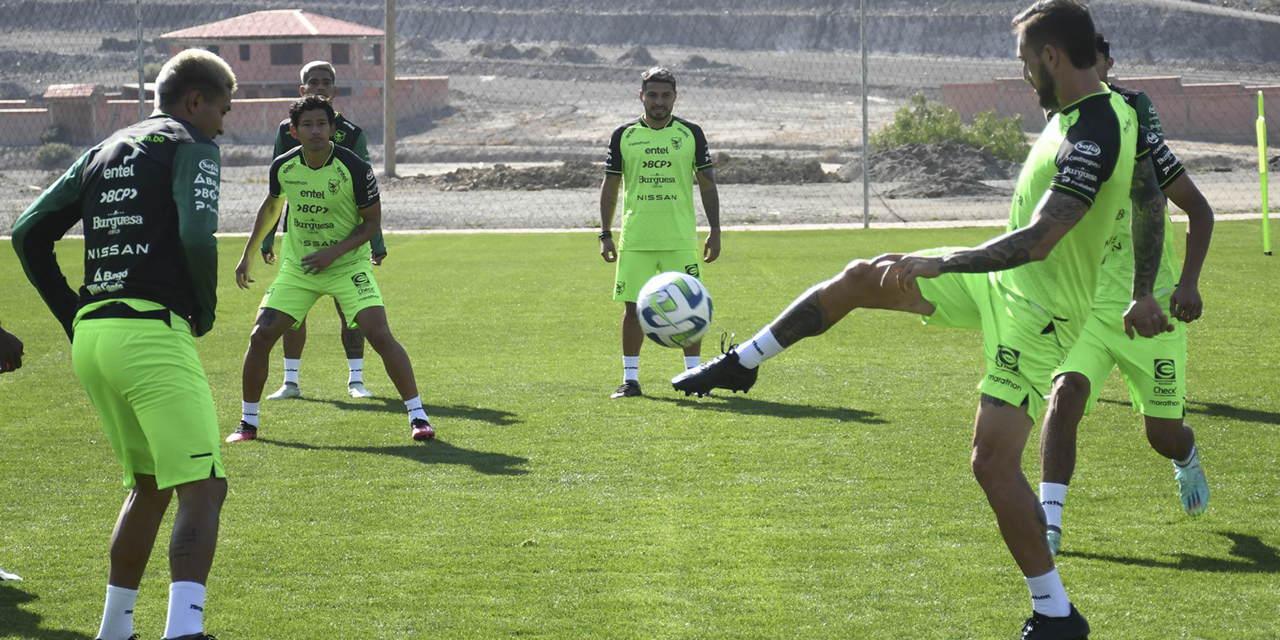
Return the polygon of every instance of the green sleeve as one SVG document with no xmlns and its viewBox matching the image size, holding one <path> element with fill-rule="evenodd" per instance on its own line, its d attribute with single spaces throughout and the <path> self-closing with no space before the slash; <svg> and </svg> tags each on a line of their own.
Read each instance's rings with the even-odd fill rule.
<svg viewBox="0 0 1280 640">
<path fill-rule="evenodd" d="M 1135 110 L 1137 113 L 1139 125 L 1146 127 L 1159 136 L 1162 142 L 1164 141 L 1164 135 L 1161 122 L 1153 104 L 1148 95 L 1144 93 L 1139 93 L 1135 101 Z"/>
<path fill-rule="evenodd" d="M 182 144 L 175 155 L 172 174 L 172 187 L 179 220 L 179 236 L 195 298 L 196 310 L 193 319 L 193 328 L 195 336 L 201 336 L 211 330 L 215 319 L 217 276 L 217 241 L 214 235 L 218 224 L 218 190 L 194 187 L 198 175 L 205 173 L 211 162 L 216 170 L 220 172 L 220 152 L 215 144 Z M 220 182 L 221 176 L 213 176 Z"/>
<path fill-rule="evenodd" d="M 367 163 L 372 164 L 369 155 L 367 138 L 363 130 L 361 130 L 354 145 L 353 150 L 359 157 Z"/>
<path fill-rule="evenodd" d="M 90 155 L 84 154 L 18 218 L 12 234 L 12 244 L 25 273 L 70 338 L 72 334 L 72 325 L 78 306 L 78 294 L 69 285 L 57 261 L 54 245 L 72 227 L 81 220 L 81 186 L 83 169 Z"/>
</svg>

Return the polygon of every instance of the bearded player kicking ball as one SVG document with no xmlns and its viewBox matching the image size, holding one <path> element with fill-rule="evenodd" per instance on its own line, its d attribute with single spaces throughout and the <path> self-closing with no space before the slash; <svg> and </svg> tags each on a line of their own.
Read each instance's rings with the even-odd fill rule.
<svg viewBox="0 0 1280 640">
<path fill-rule="evenodd" d="M 308 96 L 292 104 L 290 114 L 294 135 L 302 145 L 274 160 L 269 173 L 270 192 L 259 209 L 255 225 L 236 270 L 237 285 L 244 289 L 254 281 L 249 274 L 253 253 L 279 218 L 286 198 L 290 205 L 289 228 L 283 236 L 282 267 L 263 299 L 243 363 L 243 417 L 227 443 L 257 438 L 259 402 L 268 375 L 270 351 L 286 330 L 297 327 L 320 296 L 331 295 L 382 358 L 385 368 L 407 408 L 413 440 L 431 440 L 435 434 L 421 403 L 410 359 L 389 329 L 380 291 L 372 275 L 368 258 L 368 243 L 380 230 L 381 210 L 378 188 L 371 166 L 352 152 L 330 141 L 336 115 L 330 103 L 320 96 Z"/>
</svg>

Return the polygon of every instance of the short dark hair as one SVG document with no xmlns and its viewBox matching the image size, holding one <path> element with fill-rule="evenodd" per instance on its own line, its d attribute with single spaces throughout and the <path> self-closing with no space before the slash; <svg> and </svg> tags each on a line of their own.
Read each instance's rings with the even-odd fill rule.
<svg viewBox="0 0 1280 640">
<path fill-rule="evenodd" d="M 328 121 L 332 125 L 335 121 L 335 112 L 329 101 L 325 97 L 314 95 L 307 95 L 293 102 L 290 107 L 289 112 L 290 121 L 294 126 L 298 125 L 302 112 L 318 109 L 325 111 Z"/>
<path fill-rule="evenodd" d="M 642 90 L 646 89 L 648 84 L 652 82 L 665 83 L 670 84 L 674 91 L 676 88 L 676 80 L 674 74 L 668 69 L 664 67 L 652 67 L 642 73 L 641 77 L 642 85 Z"/>
<path fill-rule="evenodd" d="M 1102 55 L 1105 58 L 1111 58 L 1110 50 L 1111 46 L 1102 33 L 1098 32 L 1095 37 L 1096 49 L 1097 53 Z"/>
<path fill-rule="evenodd" d="M 1078 69 L 1087 69 L 1096 66 L 1097 52 L 1095 40 L 1096 31 L 1088 8 L 1078 0 L 1040 0 L 1014 18 L 1012 22 L 1014 32 L 1022 36 L 1025 43 L 1038 50 L 1047 45 L 1052 45 L 1065 52 L 1074 67 Z"/>
</svg>

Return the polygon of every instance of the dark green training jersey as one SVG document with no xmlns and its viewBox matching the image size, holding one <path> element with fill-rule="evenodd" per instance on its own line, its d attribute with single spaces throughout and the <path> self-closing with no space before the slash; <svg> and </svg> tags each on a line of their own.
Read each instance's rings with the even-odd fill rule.
<svg viewBox="0 0 1280 640">
<path fill-rule="evenodd" d="M 621 237 L 618 244 L 618 250 L 640 250 L 657 251 L 682 250 L 696 247 L 696 221 L 693 197 L 694 172 L 711 167 L 712 162 L 704 134 L 698 125 L 673 116 L 669 124 L 661 129 L 652 129 L 641 118 L 620 127 L 612 133 L 605 165 L 605 173 L 622 175 L 623 185 Z"/>
<path fill-rule="evenodd" d="M 1118 218 L 1128 207 L 1137 143 L 1138 129 L 1135 112 L 1119 95 L 1109 92 L 1090 95 L 1068 106 L 1052 117 L 1032 148 L 1017 181 L 1008 230 L 1026 227 L 1042 198 L 1049 190 L 1082 200 L 1090 206 L 1086 215 L 1066 234 L 1045 260 L 991 274 L 996 288 L 1051 313 L 1060 342 L 1069 346 L 1078 338 L 1092 306 L 1104 257 L 1109 249 Z"/>
<path fill-rule="evenodd" d="M 270 170 L 269 185 L 271 196 L 287 198 L 291 209 L 283 242 L 282 258 L 285 268 L 301 269 L 301 259 L 311 253 L 336 244 L 349 237 L 362 220 L 358 211 L 379 202 L 379 191 L 372 167 L 348 149 L 331 144 L 330 156 L 320 168 L 312 169 L 306 164 L 302 147 L 297 147 L 275 159 Z M 367 261 L 367 243 L 343 255 L 333 262 L 331 268 L 343 268 Z"/>
<path fill-rule="evenodd" d="M 20 217 L 13 231 L 13 244 L 27 276 L 68 333 L 78 309 L 90 303 L 111 299 L 132 298 L 152 301 L 187 319 L 198 337 L 213 327 L 216 306 L 217 254 L 216 237 L 220 175 L 220 152 L 215 143 L 188 123 L 161 113 L 117 132 L 81 156 L 63 176 L 43 193 Z M 84 281 L 78 294 L 69 287 L 54 254 L 54 243 L 79 221 L 85 234 Z"/>
<path fill-rule="evenodd" d="M 366 136 L 363 130 L 339 113 L 335 113 L 334 130 L 331 139 L 338 145 L 350 150 L 367 163 L 371 164 Z M 277 158 L 288 151 L 300 147 L 300 143 L 291 131 L 291 120 L 286 118 L 279 124 L 273 150 L 273 158 Z M 371 242 L 371 249 L 375 255 L 383 255 L 387 253 L 381 230 Z M 262 243 L 263 252 L 269 251 L 274 244 L 275 229 L 274 227 Z M 288 216 L 287 208 L 282 214 L 281 221 L 287 224 Z"/>
</svg>

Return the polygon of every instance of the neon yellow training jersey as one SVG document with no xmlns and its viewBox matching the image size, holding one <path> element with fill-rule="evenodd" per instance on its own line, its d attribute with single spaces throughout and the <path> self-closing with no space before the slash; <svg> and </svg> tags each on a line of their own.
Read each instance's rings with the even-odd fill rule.
<svg viewBox="0 0 1280 640">
<path fill-rule="evenodd" d="M 336 244 L 347 238 L 362 220 L 357 211 L 379 202 L 379 191 L 372 167 L 348 149 L 330 143 L 330 156 L 320 168 L 312 169 L 306 165 L 302 147 L 298 147 L 274 159 L 270 172 L 270 192 L 273 197 L 286 197 L 289 205 L 288 229 L 284 236 L 282 255 L 284 268 L 301 269 L 301 259 L 311 253 Z M 336 259 L 329 268 L 342 268 L 366 261 L 369 249 L 366 243 Z"/>
<path fill-rule="evenodd" d="M 998 289 L 1034 304 L 1052 315 L 1061 345 L 1070 346 L 1078 338 L 1092 306 L 1104 257 L 1108 251 L 1118 217 L 1127 209 L 1137 148 L 1138 127 L 1134 110 L 1117 94 L 1108 91 L 1088 96 L 1061 109 L 1047 124 L 1023 165 L 1015 190 L 1008 227 L 1010 231 L 1028 226 L 1039 202 L 1048 190 L 1078 198 L 1089 205 L 1089 210 L 1063 238 L 1045 260 L 994 273 L 991 278 Z"/>
<path fill-rule="evenodd" d="M 668 125 L 660 129 L 652 129 L 640 118 L 613 131 L 604 169 L 609 174 L 620 174 L 623 179 L 622 230 L 618 250 L 668 251 L 686 249 L 696 246 L 696 221 L 693 197 L 694 172 L 713 166 L 704 134 L 698 125 L 673 116 Z"/>
</svg>

